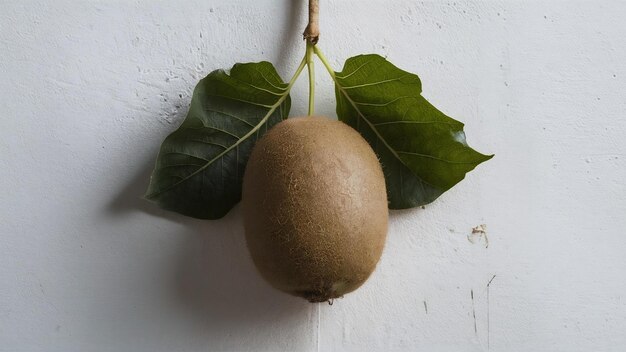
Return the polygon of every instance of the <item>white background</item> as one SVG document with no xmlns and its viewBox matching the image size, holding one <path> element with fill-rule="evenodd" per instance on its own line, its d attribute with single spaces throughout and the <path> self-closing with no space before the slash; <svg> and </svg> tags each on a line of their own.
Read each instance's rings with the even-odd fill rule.
<svg viewBox="0 0 626 352">
<path fill-rule="evenodd" d="M 469 143 L 481 152 L 497 154 L 495 158 L 479 167 L 462 182 L 426 208 L 392 212 L 386 249 L 376 272 L 362 288 L 331 305 L 315 305 L 274 291 L 258 277 L 245 249 L 239 206 L 218 222 L 198 221 L 162 211 L 142 199 L 161 140 L 184 119 L 195 83 L 209 72 L 239 62 L 271 60 L 288 80 L 305 50 L 300 34 L 306 22 L 303 1 L 277 0 L 110 1 L 2 0 L 0 18 L 0 351 L 488 351 L 626 351 L 626 37 L 625 1 L 452 2 L 321 0 L 321 47 L 338 71 L 351 55 L 374 52 L 387 56 L 395 65 L 421 75 L 425 96 L 443 111 L 465 122 Z M 334 116 L 332 84 L 318 63 L 318 112 Z M 305 113 L 307 90 L 303 78 L 293 90 L 293 115 Z M 469 236 L 473 227 L 486 223 L 489 248 L 482 237 Z"/>
</svg>

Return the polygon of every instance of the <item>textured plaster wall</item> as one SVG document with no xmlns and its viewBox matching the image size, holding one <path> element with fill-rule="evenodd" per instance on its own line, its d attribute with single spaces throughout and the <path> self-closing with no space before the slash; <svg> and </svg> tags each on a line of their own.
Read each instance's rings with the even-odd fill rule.
<svg viewBox="0 0 626 352">
<path fill-rule="evenodd" d="M 305 24 L 304 1 L 275 0 L 243 1 L 2 0 L 0 10 L 0 351 L 488 351 L 626 351 L 626 48 L 625 1 L 454 2 L 322 0 L 320 45 L 338 70 L 346 57 L 375 51 L 422 78 L 425 96 L 447 113 L 465 122 L 470 145 L 497 156 L 470 174 L 467 179 L 427 208 L 392 212 L 387 245 L 376 272 L 362 289 L 331 305 L 315 305 L 275 292 L 258 277 L 246 252 L 239 207 L 220 221 L 202 222 L 161 211 L 141 198 L 161 140 L 183 120 L 194 84 L 210 71 L 241 61 L 272 60 L 286 79 L 291 76 L 304 50 L 300 35 Z M 330 82 L 319 65 L 317 111 L 333 116 L 333 95 Z M 303 114 L 306 106 L 306 82 L 302 79 L 293 89 L 293 114 Z M 473 226 L 487 224 L 488 249 L 482 236 L 470 236 Z"/>
</svg>

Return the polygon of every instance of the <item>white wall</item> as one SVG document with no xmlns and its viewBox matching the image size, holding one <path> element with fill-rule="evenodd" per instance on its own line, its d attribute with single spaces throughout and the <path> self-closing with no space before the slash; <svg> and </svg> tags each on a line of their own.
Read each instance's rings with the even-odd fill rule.
<svg viewBox="0 0 626 352">
<path fill-rule="evenodd" d="M 292 74 L 304 50 L 300 35 L 306 21 L 302 1 L 278 0 L 240 1 L 3 0 L 0 17 L 0 351 L 484 351 L 624 351 L 626 347 L 626 59 L 626 1 L 471 2 L 322 0 L 320 45 L 337 69 L 351 55 L 373 52 L 383 54 L 400 67 L 420 74 L 426 97 L 445 112 L 465 122 L 469 142 L 479 150 L 497 155 L 429 207 L 392 213 L 387 245 L 377 270 L 363 288 L 332 305 L 315 305 L 274 291 L 258 277 L 246 252 L 239 207 L 221 221 L 203 222 L 164 212 L 141 200 L 160 142 L 185 116 L 194 84 L 211 70 L 246 61 L 272 60 L 285 78 Z M 332 86 L 320 66 L 318 84 L 318 112 L 334 114 Z M 306 81 L 301 79 L 293 93 L 294 115 L 306 112 Z M 467 240 L 472 228 L 486 223 L 490 247 Z"/>
</svg>

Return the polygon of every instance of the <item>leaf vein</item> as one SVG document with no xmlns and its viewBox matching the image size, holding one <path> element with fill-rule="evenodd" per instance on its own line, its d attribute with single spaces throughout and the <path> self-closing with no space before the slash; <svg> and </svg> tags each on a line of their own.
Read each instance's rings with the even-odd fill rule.
<svg viewBox="0 0 626 352">
<path fill-rule="evenodd" d="M 205 111 L 208 111 L 213 112 L 227 116 L 235 119 L 244 123 L 245 123 L 251 127 L 255 126 L 253 125 L 247 121 L 236 116 L 225 112 L 209 108 L 205 108 Z"/>
<path fill-rule="evenodd" d="M 389 125 L 398 124 L 446 124 L 454 126 L 454 124 L 449 122 L 441 121 L 419 121 L 401 120 L 399 121 L 391 121 L 376 123 L 372 124 L 375 126 Z"/>
<path fill-rule="evenodd" d="M 343 87 L 344 90 L 354 89 L 358 88 L 367 87 L 388 83 L 396 81 L 400 81 L 402 79 L 412 75 L 407 74 L 405 75 L 403 75 L 403 76 L 385 80 L 369 83 L 362 84 L 350 86 Z"/>
<path fill-rule="evenodd" d="M 162 166 L 157 170 L 162 170 L 173 167 L 183 167 L 188 166 L 201 167 L 204 165 L 196 164 L 190 164 L 184 163 L 182 164 L 170 164 L 168 165 Z"/>
<path fill-rule="evenodd" d="M 369 106 L 384 107 L 390 105 L 399 100 L 404 99 L 411 98 L 415 99 L 415 97 L 407 96 L 401 96 L 385 103 L 369 103 L 354 101 L 352 102 L 355 104 L 363 106 Z"/>
<path fill-rule="evenodd" d="M 165 152 L 167 153 L 163 153 L 162 156 L 165 155 L 169 155 L 173 154 L 178 155 L 183 155 L 185 156 L 194 158 L 199 159 L 204 161 L 208 161 L 208 160 L 202 157 L 194 156 L 196 155 L 191 155 L 186 153 L 178 152 Z"/>
<path fill-rule="evenodd" d="M 285 91 L 286 88 L 281 87 L 277 86 L 267 79 L 263 73 L 259 69 L 255 67 L 255 69 L 264 80 L 270 85 L 274 88 L 279 89 L 277 90 Z"/>
<path fill-rule="evenodd" d="M 165 188 L 147 196 L 148 197 L 154 197 L 158 195 L 168 191 L 173 188 L 177 186 L 181 183 L 194 176 L 201 172 L 211 165 L 217 160 L 225 155 L 234 148 L 235 148 L 244 141 L 254 134 L 259 130 L 261 126 L 265 124 L 269 118 L 275 111 L 283 102 L 289 94 L 289 90 L 286 90 L 284 94 L 278 99 L 274 105 L 272 105 L 267 113 L 260 122 L 245 135 L 239 139 L 232 145 L 226 149 L 210 160 L 206 160 L 206 164 L 186 177 L 175 183 Z"/>
<path fill-rule="evenodd" d="M 398 154 L 412 155 L 413 156 L 422 157 L 431 159 L 435 160 L 452 164 L 474 164 L 474 162 L 460 161 L 454 161 L 441 158 L 426 154 L 417 153 L 413 152 L 402 151 L 398 151 Z"/>
<path fill-rule="evenodd" d="M 351 104 L 360 117 L 365 121 L 375 134 L 402 165 L 406 167 L 410 172 L 422 182 L 436 188 L 435 186 L 422 179 L 420 176 L 416 175 L 410 167 L 405 163 L 391 146 L 387 142 L 381 135 L 379 131 L 375 127 L 365 116 L 358 108 L 357 104 L 351 99 L 347 93 L 335 78 L 335 82 L 340 91 Z"/>
<path fill-rule="evenodd" d="M 233 137 L 237 139 L 241 138 L 235 134 L 222 129 L 214 126 L 209 126 L 205 125 L 204 126 L 204 121 L 201 121 L 203 124 L 201 127 L 191 127 L 187 126 L 183 127 L 186 129 L 197 130 L 208 129 L 218 131 Z"/>
<path fill-rule="evenodd" d="M 365 66 L 372 62 L 371 61 L 371 60 L 365 62 L 354 70 L 354 71 L 349 74 L 342 76 L 336 75 L 334 76 L 338 79 L 346 79 L 354 74 Z"/>
<path fill-rule="evenodd" d="M 229 148 L 221 144 L 213 142 L 201 140 L 199 139 L 190 139 L 190 141 L 196 142 L 204 144 L 217 146 L 222 148 L 224 149 L 226 149 Z"/>
<path fill-rule="evenodd" d="M 262 107 L 270 109 L 272 108 L 272 105 L 268 105 L 262 104 L 256 102 L 240 99 L 228 96 L 215 94 L 208 94 L 208 96 L 210 96 L 227 99 L 237 101 L 248 104 Z"/>
</svg>

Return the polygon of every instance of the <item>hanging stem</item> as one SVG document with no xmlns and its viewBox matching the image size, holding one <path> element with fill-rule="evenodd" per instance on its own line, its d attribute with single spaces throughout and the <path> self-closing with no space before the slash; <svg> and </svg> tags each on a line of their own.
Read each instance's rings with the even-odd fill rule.
<svg viewBox="0 0 626 352">
<path fill-rule="evenodd" d="M 309 102 L 308 115 L 310 116 L 314 115 L 315 92 L 315 73 L 313 60 L 315 52 L 315 46 L 319 39 L 319 0 L 309 0 L 309 22 L 303 34 L 304 38 L 306 41 L 306 52 L 305 57 L 308 70 L 309 80 Z"/>
<path fill-rule="evenodd" d="M 309 0 L 309 21 L 307 26 L 303 34 L 306 40 L 314 45 L 318 43 L 320 33 L 319 22 L 319 0 Z"/>
<path fill-rule="evenodd" d="M 307 41 L 306 48 L 306 58 L 308 70 L 309 80 L 309 102 L 308 115 L 310 116 L 314 115 L 314 111 L 315 107 L 314 108 L 315 98 L 315 75 L 313 57 L 314 59 L 314 44 Z"/>
</svg>

